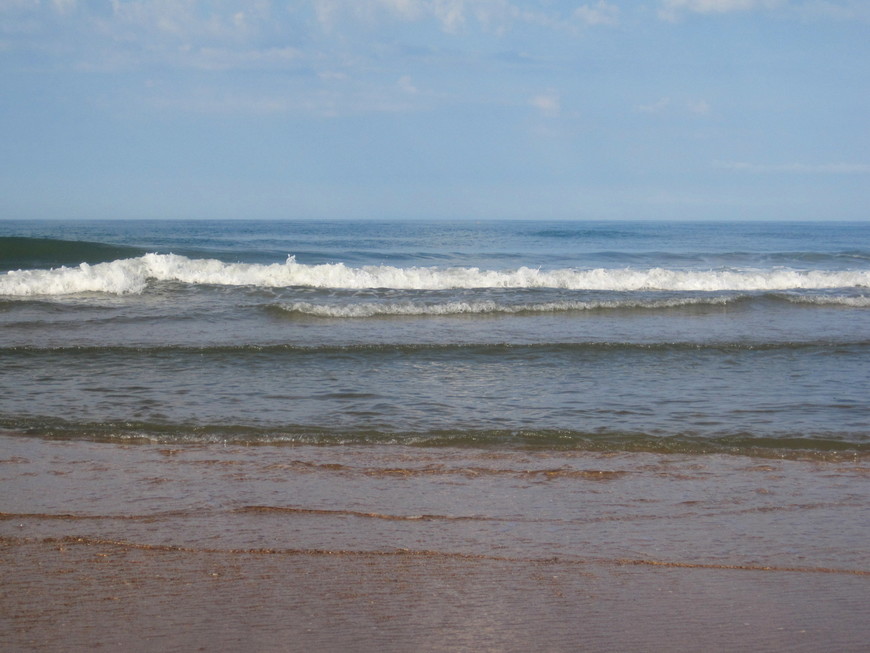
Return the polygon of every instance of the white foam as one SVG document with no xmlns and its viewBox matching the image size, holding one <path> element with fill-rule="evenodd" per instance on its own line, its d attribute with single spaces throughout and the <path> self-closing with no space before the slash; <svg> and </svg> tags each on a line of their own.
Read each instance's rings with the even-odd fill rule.
<svg viewBox="0 0 870 653">
<path fill-rule="evenodd" d="M 26 270 L 12 271 L 0 276 L 0 295 L 14 296 L 61 295 L 95 292 L 118 294 L 140 293 L 146 288 L 148 277 L 147 269 L 142 259 L 127 259 L 92 266 L 85 263 L 73 268 L 62 267 L 50 270 Z"/>
<path fill-rule="evenodd" d="M 793 303 L 805 304 L 842 306 L 858 308 L 866 308 L 870 307 L 870 296 L 825 296 L 813 295 L 809 296 L 799 295 L 787 295 L 786 299 Z"/>
<path fill-rule="evenodd" d="M 368 266 L 353 268 L 340 263 L 315 265 L 299 264 L 290 256 L 284 264 L 227 263 L 212 259 L 192 259 L 177 255 L 147 254 L 141 257 L 91 265 L 83 263 L 79 267 L 7 272 L 0 277 L 0 296 L 57 295 L 94 292 L 122 294 L 143 292 L 149 280 L 234 286 L 291 287 L 366 289 L 374 288 L 431 290 L 477 288 L 543 288 L 621 291 L 647 290 L 688 291 L 769 291 L 799 289 L 820 289 L 870 286 L 870 270 L 824 271 L 803 271 L 785 268 L 750 270 L 672 270 L 660 268 L 644 269 L 561 269 L 548 271 L 526 267 L 508 271 L 484 270 L 474 267 L 463 268 Z"/>
<path fill-rule="evenodd" d="M 571 301 L 518 304 L 502 304 L 492 301 L 466 302 L 446 302 L 438 304 L 427 304 L 411 302 L 391 303 L 380 303 L 368 302 L 346 305 L 327 305 L 304 302 L 297 302 L 279 305 L 284 311 L 319 317 L 344 318 L 355 318 L 381 316 L 447 316 L 467 314 L 481 315 L 486 314 L 551 313 L 600 309 L 637 308 L 665 308 L 701 304 L 725 304 L 730 300 L 726 296 L 706 299 L 698 298 L 673 299 L 657 301 Z"/>
</svg>

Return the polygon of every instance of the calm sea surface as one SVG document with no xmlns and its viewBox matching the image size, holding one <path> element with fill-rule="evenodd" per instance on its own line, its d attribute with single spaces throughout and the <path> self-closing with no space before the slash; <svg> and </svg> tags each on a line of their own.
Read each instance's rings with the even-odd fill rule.
<svg viewBox="0 0 870 653">
<path fill-rule="evenodd" d="M 0 221 L 0 429 L 15 434 L 74 439 L 216 442 L 403 444 L 439 446 L 633 451 L 724 452 L 766 456 L 864 456 L 870 446 L 870 223 L 820 223 L 404 222 L 28 222 Z"/>
</svg>

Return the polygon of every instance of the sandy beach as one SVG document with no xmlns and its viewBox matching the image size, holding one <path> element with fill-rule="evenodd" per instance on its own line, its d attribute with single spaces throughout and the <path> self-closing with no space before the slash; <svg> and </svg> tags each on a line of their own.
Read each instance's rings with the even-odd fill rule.
<svg viewBox="0 0 870 653">
<path fill-rule="evenodd" d="M 867 542 L 868 466 L 861 460 L 764 460 L 734 456 L 688 456 L 636 453 L 494 451 L 399 447 L 324 447 L 119 444 L 44 440 L 1 435 L 0 646 L 5 650 L 347 650 L 429 651 L 434 650 L 757 650 L 862 651 L 870 632 L 864 617 L 870 588 Z"/>
</svg>

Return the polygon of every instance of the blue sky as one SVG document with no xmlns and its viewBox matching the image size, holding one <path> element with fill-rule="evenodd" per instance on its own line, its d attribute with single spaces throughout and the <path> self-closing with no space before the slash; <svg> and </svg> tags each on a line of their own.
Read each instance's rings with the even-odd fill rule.
<svg viewBox="0 0 870 653">
<path fill-rule="evenodd" d="M 870 219 L 870 4 L 864 0 L 537 0 L 349 0 L 247 1 L 0 0 L 0 219 L 65 218 L 712 219 Z"/>
</svg>

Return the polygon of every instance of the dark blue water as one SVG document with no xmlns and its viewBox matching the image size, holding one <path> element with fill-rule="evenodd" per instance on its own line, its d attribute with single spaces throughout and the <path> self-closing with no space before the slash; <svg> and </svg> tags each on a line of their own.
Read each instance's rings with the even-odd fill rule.
<svg viewBox="0 0 870 653">
<path fill-rule="evenodd" d="M 471 222 L 420 223 L 336 222 L 5 222 L 0 232 L 0 428 L 20 434 L 75 438 L 272 442 L 453 444 L 461 446 L 722 451 L 766 455 L 861 453 L 870 450 L 870 224 Z"/>
</svg>

